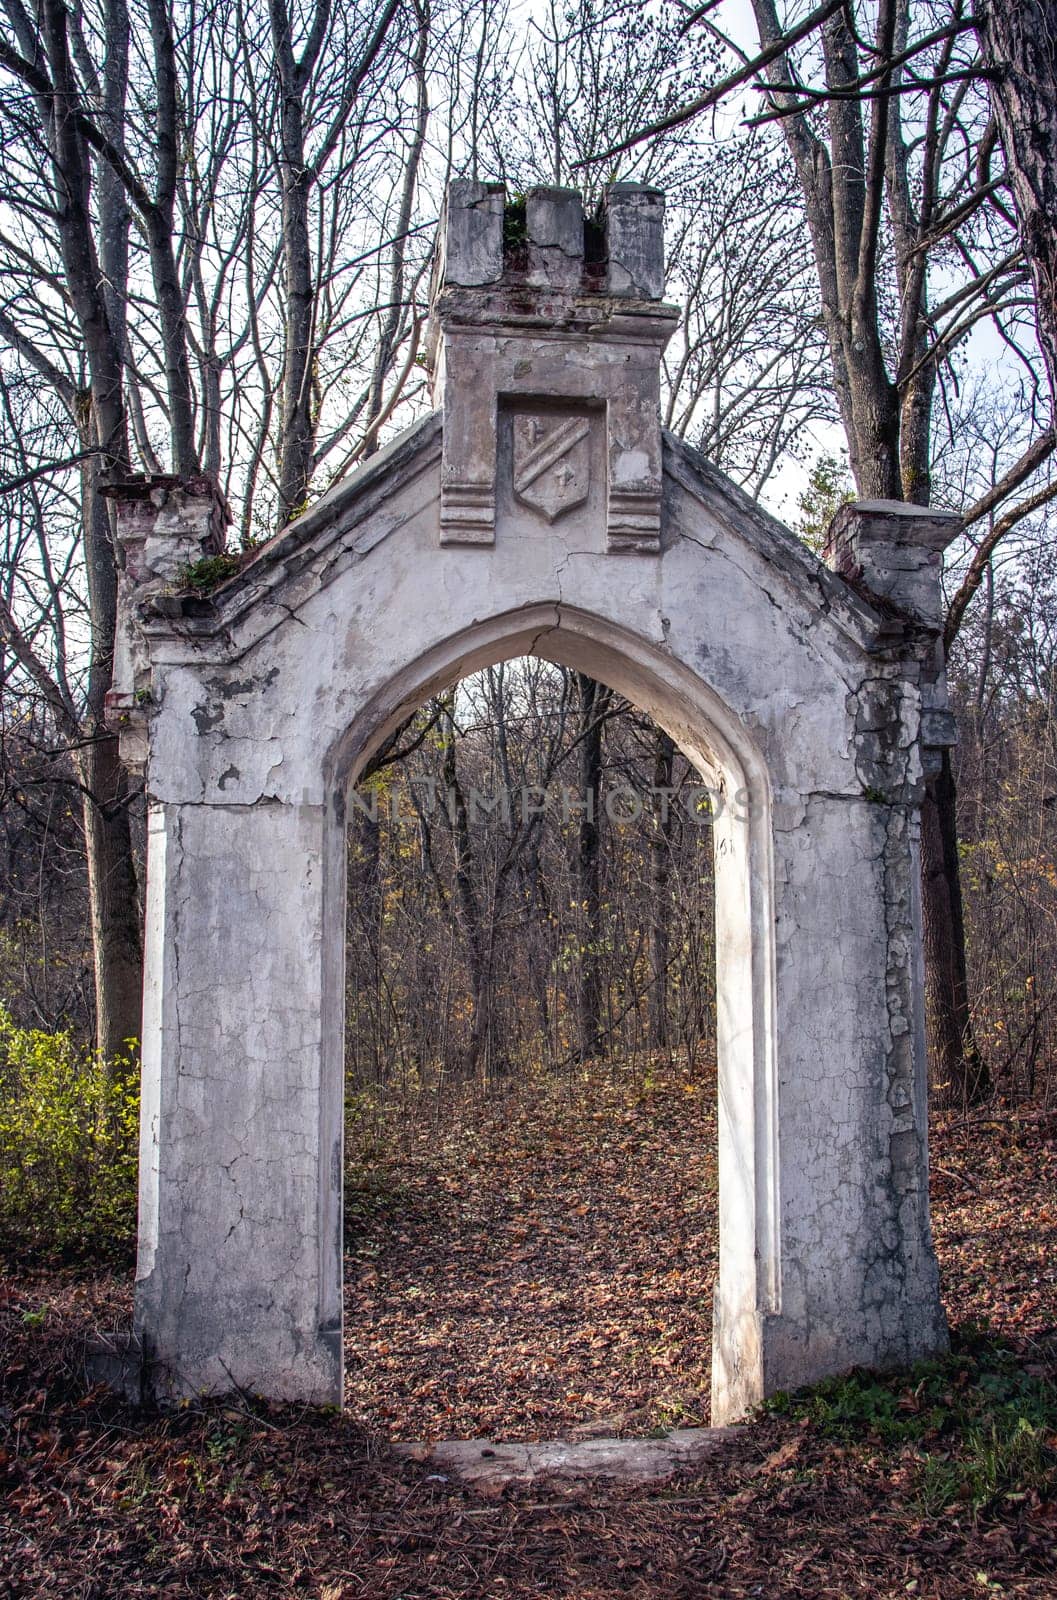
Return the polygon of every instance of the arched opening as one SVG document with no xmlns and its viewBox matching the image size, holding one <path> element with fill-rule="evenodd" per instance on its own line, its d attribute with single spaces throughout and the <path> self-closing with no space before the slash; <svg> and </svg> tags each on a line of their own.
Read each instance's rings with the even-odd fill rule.
<svg viewBox="0 0 1057 1600">
<path fill-rule="evenodd" d="M 477 625 L 414 662 L 379 692 L 328 760 L 334 799 L 328 830 L 324 928 L 324 1047 L 326 1064 L 323 1148 L 340 1149 L 344 1112 L 346 966 L 346 823 L 360 805 L 348 798 L 360 776 L 422 703 L 480 672 L 522 657 L 598 683 L 641 710 L 665 734 L 668 747 L 681 753 L 712 797 L 716 986 L 716 1101 L 719 1159 L 719 1272 L 713 1312 L 713 1384 L 723 1416 L 758 1386 L 759 1317 L 777 1309 L 777 1220 L 771 929 L 770 807 L 767 775 L 748 736 L 703 680 L 667 658 L 662 650 L 582 613 L 542 605 Z M 320 1200 L 325 1209 L 322 1322 L 340 1326 L 343 1243 L 336 1184 L 329 1184 Z"/>
<path fill-rule="evenodd" d="M 698 1426 L 709 1419 L 710 1311 L 717 1248 L 714 916 L 712 814 L 722 804 L 660 728 L 612 690 L 535 656 L 487 667 L 426 704 L 378 755 L 350 797 L 347 929 L 345 1195 L 345 1400 L 353 1416 L 399 1438 L 551 1436 L 569 1431 Z"/>
<path fill-rule="evenodd" d="M 608 686 L 537 657 L 520 657 L 481 670 L 425 703 L 370 763 L 351 793 L 349 812 L 347 1065 L 351 1092 L 401 1088 L 405 1095 L 440 1093 L 454 1080 L 496 1087 L 537 1064 L 555 1075 L 598 1058 L 683 1052 L 691 1067 L 702 1049 L 714 1056 L 715 1014 L 712 820 L 725 799 L 701 780 L 666 732 Z"/>
</svg>

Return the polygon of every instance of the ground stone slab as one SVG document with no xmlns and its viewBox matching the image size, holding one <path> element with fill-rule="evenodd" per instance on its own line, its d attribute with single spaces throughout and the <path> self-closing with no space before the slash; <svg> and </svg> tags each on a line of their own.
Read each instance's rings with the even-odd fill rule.
<svg viewBox="0 0 1057 1600">
<path fill-rule="evenodd" d="M 393 1445 L 396 1456 L 421 1462 L 443 1475 L 456 1477 L 481 1494 L 499 1494 L 508 1486 L 526 1486 L 546 1478 L 578 1482 L 595 1479 L 633 1483 L 656 1483 L 700 1466 L 735 1434 L 734 1427 L 674 1430 L 660 1437 L 639 1439 L 598 1438 L 579 1441 L 561 1440 L 525 1443 L 500 1443 L 487 1440 L 446 1440 L 432 1446 L 420 1443 Z"/>
</svg>

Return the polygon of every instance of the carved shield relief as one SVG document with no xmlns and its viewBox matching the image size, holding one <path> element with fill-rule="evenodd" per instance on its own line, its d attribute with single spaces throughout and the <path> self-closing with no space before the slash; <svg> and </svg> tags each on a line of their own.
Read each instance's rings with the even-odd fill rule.
<svg viewBox="0 0 1057 1600">
<path fill-rule="evenodd" d="M 512 480 L 515 499 L 543 515 L 551 523 L 587 500 L 590 487 L 590 418 L 582 415 L 537 413 L 515 415 L 513 419 L 513 460 Z"/>
</svg>

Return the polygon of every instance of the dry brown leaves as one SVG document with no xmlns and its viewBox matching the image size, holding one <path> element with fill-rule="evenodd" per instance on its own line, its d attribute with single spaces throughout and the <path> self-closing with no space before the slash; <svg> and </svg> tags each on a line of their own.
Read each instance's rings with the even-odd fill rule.
<svg viewBox="0 0 1057 1600">
<path fill-rule="evenodd" d="M 404 1127 L 403 1151 L 386 1158 L 371 1176 L 397 1200 L 372 1216 L 358 1217 L 351 1195 L 346 1272 L 347 1404 L 366 1424 L 404 1439 L 498 1435 L 511 1440 L 552 1436 L 580 1424 L 631 1434 L 707 1421 L 711 1333 L 711 1289 L 717 1263 L 714 1084 L 683 1069 L 658 1067 L 596 1072 L 558 1086 L 541 1081 L 484 1101 L 467 1096 L 445 1104 L 443 1119 L 415 1121 Z"/>
<path fill-rule="evenodd" d="M 448 1120 L 443 1140 L 425 1128 L 392 1163 L 393 1203 L 362 1216 L 351 1244 L 349 1307 L 376 1320 L 351 1334 L 350 1413 L 342 1418 L 288 1408 L 220 1405 L 163 1416 L 133 1413 L 83 1383 L 83 1335 L 128 1313 L 126 1281 L 68 1273 L 12 1274 L 0 1284 L 0 1597 L 74 1600 L 311 1596 L 318 1600 L 494 1600 L 552 1595 L 571 1600 L 610 1600 L 610 1596 L 790 1600 L 912 1596 L 949 1600 L 1005 1595 L 1034 1600 L 1057 1593 L 1057 1506 L 1017 1503 L 979 1520 L 960 1510 L 925 1518 L 911 1495 L 909 1466 L 899 1448 L 835 1446 L 789 1418 L 769 1417 L 734 1437 L 704 1481 L 653 1492 L 530 1493 L 483 1505 L 420 1466 L 387 1458 L 380 1434 L 491 1428 L 513 1436 L 627 1411 L 667 1421 L 668 1407 L 693 1416 L 707 1381 L 707 1288 L 713 1268 L 710 1097 L 675 1071 L 639 1097 L 631 1080 L 601 1083 L 563 1111 L 557 1097 Z M 1002 1129 L 940 1127 L 935 1144 L 936 1226 L 952 1312 L 1039 1339 L 1057 1323 L 1053 1209 L 1056 1127 L 1036 1122 Z"/>
</svg>

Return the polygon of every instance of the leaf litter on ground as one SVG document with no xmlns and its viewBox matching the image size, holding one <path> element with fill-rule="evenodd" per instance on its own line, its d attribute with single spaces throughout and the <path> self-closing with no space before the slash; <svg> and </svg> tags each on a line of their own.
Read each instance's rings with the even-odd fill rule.
<svg viewBox="0 0 1057 1600">
<path fill-rule="evenodd" d="M 885 1379 L 865 1374 L 773 1403 L 749 1428 L 735 1432 L 702 1479 L 653 1488 L 512 1491 L 484 1505 L 427 1465 L 391 1457 L 386 1440 L 492 1433 L 509 1438 L 606 1431 L 636 1434 L 707 1419 L 710 1287 L 716 1264 L 714 1082 L 675 1063 L 637 1063 L 515 1085 L 484 1097 L 467 1091 L 394 1124 L 396 1104 L 375 1115 L 371 1141 L 352 1138 L 347 1239 L 347 1411 L 342 1415 L 239 1398 L 166 1412 L 134 1411 L 85 1381 L 85 1335 L 121 1324 L 131 1310 L 129 1278 L 114 1271 L 12 1264 L 0 1281 L 0 1597 L 164 1597 L 314 1596 L 322 1600 L 564 1596 L 568 1600 L 644 1597 L 892 1597 L 1049 1596 L 1057 1593 L 1054 1376 L 1057 1369 L 1057 1120 L 937 1118 L 933 1136 L 935 1233 L 956 1350 L 946 1361 Z"/>
</svg>

